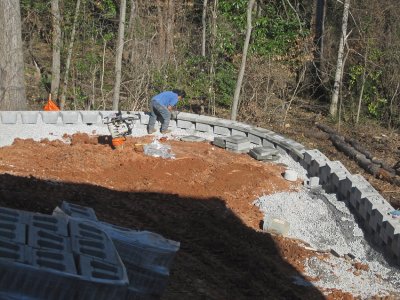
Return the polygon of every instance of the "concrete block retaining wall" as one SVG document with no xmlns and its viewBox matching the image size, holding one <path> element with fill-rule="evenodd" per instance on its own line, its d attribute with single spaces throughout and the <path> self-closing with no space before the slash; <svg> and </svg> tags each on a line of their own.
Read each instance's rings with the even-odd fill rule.
<svg viewBox="0 0 400 300">
<path fill-rule="evenodd" d="M 331 161 L 317 149 L 306 150 L 303 145 L 267 129 L 252 126 L 244 123 L 208 116 L 179 112 L 175 120 L 171 120 L 170 128 L 184 129 L 191 133 L 198 131 L 210 133 L 216 136 L 226 136 L 237 135 L 246 136 L 254 146 L 272 146 L 281 151 L 289 154 L 293 159 L 301 164 L 307 171 L 309 177 L 318 177 L 321 185 L 328 193 L 336 193 L 339 199 L 345 201 L 362 224 L 364 228 L 383 249 L 390 254 L 400 263 L 400 222 L 388 216 L 387 212 L 394 209 L 361 175 L 353 175 L 338 161 Z M 29 124 L 33 126 L 43 124 L 65 124 L 70 126 L 74 124 L 91 124 L 102 125 L 106 116 L 115 113 L 115 111 L 62 111 L 58 112 L 30 111 L 1 111 L 0 116 L 0 123 L 9 126 L 13 124 Z M 146 128 L 149 121 L 149 114 L 142 112 L 131 112 L 140 116 L 135 124 L 135 128 Z"/>
</svg>

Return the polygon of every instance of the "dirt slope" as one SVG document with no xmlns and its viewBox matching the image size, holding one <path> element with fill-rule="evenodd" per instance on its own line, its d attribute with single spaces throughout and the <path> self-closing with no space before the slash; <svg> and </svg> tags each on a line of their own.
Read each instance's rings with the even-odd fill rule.
<svg viewBox="0 0 400 300">
<path fill-rule="evenodd" d="M 260 231 L 261 214 L 251 203 L 259 195 L 296 189 L 299 183 L 290 184 L 281 177 L 283 166 L 257 162 L 246 155 L 235 154 L 212 146 L 208 143 L 188 143 L 173 141 L 165 141 L 176 155 L 175 161 L 145 156 L 135 144 L 149 142 L 151 138 L 129 139 L 122 150 L 112 150 L 103 137 L 93 138 L 80 134 L 65 138 L 70 144 L 59 141 L 46 141 L 18 140 L 11 146 L 0 148 L 0 206 L 49 213 L 64 200 L 94 208 L 100 219 L 119 225 L 131 228 L 151 230 L 181 243 L 181 248 L 172 267 L 170 281 L 163 299 L 323 299 L 321 292 L 312 287 L 294 286 L 292 276 L 301 276 L 302 261 L 313 253 L 301 247 L 297 241 L 272 236 Z"/>
</svg>

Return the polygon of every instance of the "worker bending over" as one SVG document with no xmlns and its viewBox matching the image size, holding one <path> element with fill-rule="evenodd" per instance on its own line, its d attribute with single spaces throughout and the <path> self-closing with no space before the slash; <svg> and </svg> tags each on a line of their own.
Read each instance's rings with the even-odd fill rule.
<svg viewBox="0 0 400 300">
<path fill-rule="evenodd" d="M 170 91 L 165 91 L 160 93 L 152 98 L 150 106 L 150 117 L 148 127 L 148 133 L 151 134 L 157 131 L 154 127 L 158 116 L 161 118 L 161 124 L 160 133 L 165 134 L 171 132 L 168 128 L 171 116 L 171 112 L 173 107 L 177 105 L 178 101 L 182 100 L 186 95 L 185 91 L 181 90 L 174 90 Z"/>
</svg>

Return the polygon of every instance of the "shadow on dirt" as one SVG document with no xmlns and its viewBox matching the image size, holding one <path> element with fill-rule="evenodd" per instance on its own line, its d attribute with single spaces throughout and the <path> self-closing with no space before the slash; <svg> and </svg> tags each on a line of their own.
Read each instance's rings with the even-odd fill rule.
<svg viewBox="0 0 400 300">
<path fill-rule="evenodd" d="M 161 234 L 167 238 L 181 242 L 181 247 L 172 266 L 168 287 L 162 299 L 285 299 L 326 299 L 314 286 L 305 287 L 293 284 L 293 276 L 305 279 L 281 257 L 270 235 L 254 231 L 246 226 L 225 205 L 220 199 L 198 199 L 181 197 L 177 195 L 139 192 L 120 192 L 96 186 L 39 180 L 35 178 L 19 177 L 5 174 L 0 176 L 0 206 L 49 214 L 64 200 L 81 205 L 92 207 L 100 220 L 133 229 L 148 230 Z"/>
</svg>

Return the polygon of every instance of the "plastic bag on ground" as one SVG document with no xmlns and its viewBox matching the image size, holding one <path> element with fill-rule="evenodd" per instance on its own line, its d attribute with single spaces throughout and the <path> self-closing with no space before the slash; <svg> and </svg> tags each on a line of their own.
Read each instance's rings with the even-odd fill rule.
<svg viewBox="0 0 400 300">
<path fill-rule="evenodd" d="M 145 145 L 144 146 L 144 154 L 150 156 L 156 157 L 169 158 L 174 159 L 175 155 L 171 152 L 171 148 L 169 145 L 161 144 L 156 138 L 152 143 Z"/>
</svg>

